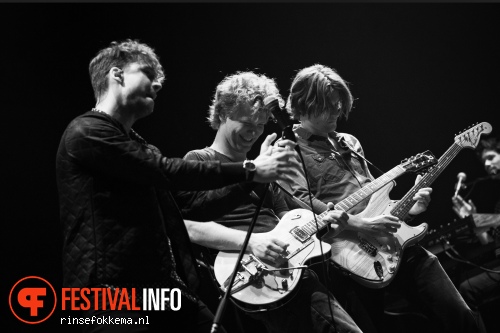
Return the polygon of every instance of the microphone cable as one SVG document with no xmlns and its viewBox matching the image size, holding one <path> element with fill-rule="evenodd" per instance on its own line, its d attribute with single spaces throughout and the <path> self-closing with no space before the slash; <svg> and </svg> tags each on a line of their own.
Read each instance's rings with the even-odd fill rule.
<svg viewBox="0 0 500 333">
<path fill-rule="evenodd" d="M 443 249 L 446 255 L 451 259 L 455 261 L 467 264 L 480 269 L 480 270 L 491 273 L 500 274 L 500 271 L 492 270 L 477 264 L 476 264 L 465 258 L 448 242 L 446 242 L 450 247 L 447 249 L 442 242 L 442 245 Z M 453 253 L 453 256 L 449 251 L 450 249 Z"/>
</svg>

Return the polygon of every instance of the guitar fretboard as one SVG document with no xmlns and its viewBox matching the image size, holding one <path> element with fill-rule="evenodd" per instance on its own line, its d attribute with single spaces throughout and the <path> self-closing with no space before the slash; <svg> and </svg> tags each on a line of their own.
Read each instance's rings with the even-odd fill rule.
<svg viewBox="0 0 500 333">
<path fill-rule="evenodd" d="M 414 203 L 413 198 L 417 191 L 424 187 L 430 186 L 457 154 L 464 148 L 474 148 L 477 146 L 479 139 L 482 134 L 487 134 L 491 132 L 492 128 L 490 124 L 486 122 L 483 122 L 471 128 L 458 136 L 456 136 L 454 144 L 445 152 L 436 165 L 416 184 L 412 188 L 396 205 L 390 213 L 402 220 L 406 217 L 410 209 L 413 207 Z"/>
<path fill-rule="evenodd" d="M 402 220 L 406 217 L 409 211 L 413 207 L 414 203 L 413 197 L 421 188 L 430 186 L 435 180 L 449 164 L 462 148 L 462 147 L 454 143 L 441 157 L 436 165 L 430 169 L 428 173 L 424 175 L 418 183 L 414 185 L 408 193 L 396 204 L 394 208 L 391 212 L 391 215 L 395 216 Z"/>
</svg>

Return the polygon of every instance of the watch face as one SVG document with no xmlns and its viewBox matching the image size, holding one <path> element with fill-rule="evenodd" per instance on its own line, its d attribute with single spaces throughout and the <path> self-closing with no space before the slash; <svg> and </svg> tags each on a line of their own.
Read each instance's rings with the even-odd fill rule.
<svg viewBox="0 0 500 333">
<path fill-rule="evenodd" d="M 246 160 L 244 164 L 244 168 L 250 171 L 255 171 L 256 169 L 256 167 L 254 163 L 252 162 L 254 161 Z"/>
</svg>

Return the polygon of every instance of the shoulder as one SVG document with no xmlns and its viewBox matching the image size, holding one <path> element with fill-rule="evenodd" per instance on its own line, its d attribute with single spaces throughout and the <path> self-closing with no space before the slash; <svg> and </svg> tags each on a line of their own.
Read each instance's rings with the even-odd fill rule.
<svg viewBox="0 0 500 333">
<path fill-rule="evenodd" d="M 185 154 L 184 159 L 187 160 L 198 160 L 200 161 L 217 160 L 213 151 L 207 147 L 207 148 L 192 150 Z"/>
<path fill-rule="evenodd" d="M 346 133 L 337 133 L 338 137 L 345 141 L 349 146 L 352 149 L 359 152 L 360 151 L 362 151 L 362 149 L 360 141 L 353 135 Z"/>
<path fill-rule="evenodd" d="M 350 143 L 354 143 L 358 144 L 359 142 L 359 141 L 354 135 L 347 133 L 342 133 L 338 132 L 337 135 L 345 140 Z"/>
<path fill-rule="evenodd" d="M 78 116 L 71 121 L 67 127 L 67 131 L 75 131 L 78 133 L 88 133 L 95 129 L 102 130 L 118 130 L 124 133 L 124 131 L 120 123 L 116 120 L 109 116 L 94 112 L 90 111 Z"/>
</svg>

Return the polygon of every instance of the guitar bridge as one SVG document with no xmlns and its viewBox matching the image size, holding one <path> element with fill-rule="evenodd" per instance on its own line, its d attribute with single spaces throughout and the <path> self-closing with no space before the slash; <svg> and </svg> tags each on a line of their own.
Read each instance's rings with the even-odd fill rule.
<svg viewBox="0 0 500 333">
<path fill-rule="evenodd" d="M 248 259 L 240 261 L 243 268 L 247 271 L 250 277 L 248 278 L 251 280 L 255 280 L 261 277 L 265 268 L 267 268 L 264 263 L 257 258 L 257 257 L 252 254 L 250 254 Z"/>
<path fill-rule="evenodd" d="M 241 272 L 237 272 L 235 279 L 233 283 L 232 293 L 237 292 L 246 287 L 252 284 L 258 284 L 262 282 L 262 278 L 267 268 L 265 264 L 255 256 L 251 254 L 248 259 L 241 260 Z M 227 290 L 231 277 L 230 275 L 223 284 L 221 288 L 224 292 Z"/>
<path fill-rule="evenodd" d="M 361 248 L 362 249 L 370 255 L 370 256 L 375 257 L 378 251 L 376 247 L 366 240 L 359 235 L 358 234 L 359 245 Z"/>
</svg>

